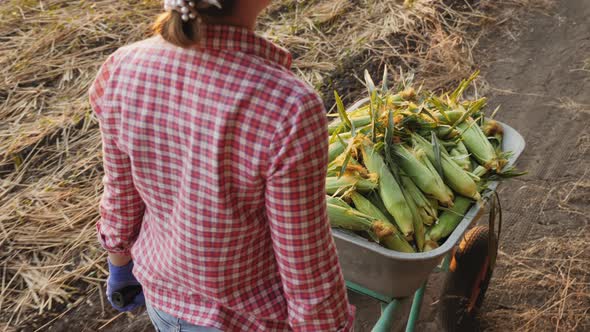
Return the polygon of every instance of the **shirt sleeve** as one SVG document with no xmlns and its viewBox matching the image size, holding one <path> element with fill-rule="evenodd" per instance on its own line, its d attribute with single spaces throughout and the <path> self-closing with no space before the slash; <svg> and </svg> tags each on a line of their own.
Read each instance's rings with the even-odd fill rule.
<svg viewBox="0 0 590 332">
<path fill-rule="evenodd" d="M 110 56 L 100 69 L 94 82 L 89 91 L 90 103 L 99 123 L 102 140 L 102 145 L 104 176 L 102 180 L 103 186 L 103 194 L 99 203 L 100 219 L 97 225 L 98 240 L 104 249 L 112 253 L 130 254 L 130 248 L 136 238 L 140 228 L 143 216 L 145 205 L 133 183 L 130 160 L 128 155 L 118 147 L 118 114 L 109 104 L 108 82 L 111 77 L 112 69 L 114 62 L 114 56 Z"/>
<path fill-rule="evenodd" d="M 294 331 L 352 331 L 355 308 L 348 303 L 347 293 L 329 223 L 326 208 L 325 181 L 328 159 L 328 143 L 327 120 L 321 99 L 313 93 L 297 100 L 287 120 L 280 126 L 270 150 L 273 159 L 267 175 L 266 193 L 266 207 L 275 254 L 288 307 L 289 322 Z"/>
</svg>

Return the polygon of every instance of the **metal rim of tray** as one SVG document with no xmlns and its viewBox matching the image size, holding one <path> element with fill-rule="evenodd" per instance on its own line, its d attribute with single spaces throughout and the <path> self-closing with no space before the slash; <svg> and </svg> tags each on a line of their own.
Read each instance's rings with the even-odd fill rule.
<svg viewBox="0 0 590 332">
<path fill-rule="evenodd" d="M 374 242 L 371 242 L 364 238 L 351 232 L 339 229 L 332 228 L 333 235 L 346 241 L 353 242 L 357 245 L 380 254 L 397 260 L 408 261 L 424 260 L 445 255 L 453 248 L 460 239 L 464 233 L 474 221 L 478 219 L 478 215 L 482 210 L 483 205 L 476 204 L 471 207 L 462 220 L 452 233 L 447 238 L 443 244 L 437 248 L 428 252 L 408 253 L 399 252 L 385 248 Z M 513 128 L 503 123 L 498 121 L 503 128 L 506 135 L 512 139 L 503 141 L 503 150 L 513 151 L 508 161 L 508 166 L 513 165 L 524 149 L 526 144 L 523 137 Z M 350 112 L 355 110 L 367 103 L 370 99 L 367 97 L 356 102 L 345 111 Z M 499 184 L 496 180 L 488 185 L 489 192 L 481 198 L 486 201 L 497 188 Z M 510 146 L 509 150 L 506 145 Z"/>
</svg>

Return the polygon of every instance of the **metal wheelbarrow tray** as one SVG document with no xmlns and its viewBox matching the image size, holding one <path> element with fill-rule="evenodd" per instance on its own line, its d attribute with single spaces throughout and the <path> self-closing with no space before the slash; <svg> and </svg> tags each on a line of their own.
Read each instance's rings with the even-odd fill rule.
<svg viewBox="0 0 590 332">
<path fill-rule="evenodd" d="M 484 206 L 474 204 L 456 228 L 441 246 L 431 251 L 423 253 L 404 253 L 390 250 L 349 231 L 338 229 L 332 229 L 333 234 L 345 280 L 352 282 L 369 290 L 393 298 L 398 298 L 412 295 L 427 279 L 429 275 L 446 254 L 450 252 L 473 222 L 479 219 L 484 210 Z M 513 164 L 525 148 L 525 140 L 515 129 L 501 122 L 504 132 L 502 151 L 512 151 L 513 155 L 509 159 L 509 166 Z M 489 189 L 496 190 L 498 182 L 490 182 Z M 483 197 L 485 202 L 489 195 Z"/>
</svg>

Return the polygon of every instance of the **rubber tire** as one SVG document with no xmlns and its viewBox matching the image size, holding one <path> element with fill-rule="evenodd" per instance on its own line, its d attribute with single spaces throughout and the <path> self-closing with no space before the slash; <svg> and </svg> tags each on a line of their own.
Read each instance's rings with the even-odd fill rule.
<svg viewBox="0 0 590 332">
<path fill-rule="evenodd" d="M 450 332 L 458 332 L 467 331 L 472 332 L 480 330 L 477 318 L 478 312 L 483 302 L 493 271 L 490 265 L 489 245 L 488 241 L 490 236 L 488 226 L 476 226 L 467 232 L 453 256 L 450 265 L 449 273 L 446 279 L 441 298 L 439 311 L 443 327 Z"/>
</svg>

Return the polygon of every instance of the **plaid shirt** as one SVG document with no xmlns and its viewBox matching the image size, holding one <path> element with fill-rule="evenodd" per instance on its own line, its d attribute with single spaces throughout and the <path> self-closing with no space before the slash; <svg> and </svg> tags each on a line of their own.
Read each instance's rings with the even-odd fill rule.
<svg viewBox="0 0 590 332">
<path fill-rule="evenodd" d="M 202 48 L 198 51 L 175 47 L 158 36 L 120 48 L 103 64 L 90 91 L 90 101 L 101 127 L 104 165 L 104 191 L 100 205 L 101 219 L 97 225 L 100 244 L 111 253 L 129 253 L 134 259 L 134 273 L 143 286 L 146 298 L 156 308 L 192 323 L 230 331 L 321 331 L 352 330 L 355 308 L 349 304 L 326 212 L 325 181 L 327 158 L 327 121 L 321 100 L 314 91 L 290 73 L 291 57 L 286 51 L 242 28 L 226 26 L 210 26 L 205 30 Z"/>
</svg>

